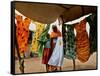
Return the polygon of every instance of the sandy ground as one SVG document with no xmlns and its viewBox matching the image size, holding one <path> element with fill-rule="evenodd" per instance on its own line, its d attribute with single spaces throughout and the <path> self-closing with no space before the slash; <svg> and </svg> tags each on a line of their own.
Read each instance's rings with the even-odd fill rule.
<svg viewBox="0 0 100 76">
<path fill-rule="evenodd" d="M 25 59 L 25 65 L 24 63 L 25 67 L 25 73 L 29 73 L 42 72 L 46 72 L 45 65 L 43 64 L 41 64 L 41 58 L 37 58 L 39 57 L 35 58 L 31 58 Z M 75 61 L 76 70 L 81 70 L 92 69 L 96 69 L 96 53 L 93 53 L 90 57 L 88 61 L 84 63 L 81 63 L 77 58 Z M 68 59 L 64 59 L 63 66 L 62 67 L 62 71 L 66 71 L 73 70 L 73 61 Z M 15 66 L 16 70 L 15 68 L 16 74 L 20 74 L 21 73 L 19 69 L 19 64 L 17 59 L 16 61 L 15 64 L 16 62 Z"/>
</svg>

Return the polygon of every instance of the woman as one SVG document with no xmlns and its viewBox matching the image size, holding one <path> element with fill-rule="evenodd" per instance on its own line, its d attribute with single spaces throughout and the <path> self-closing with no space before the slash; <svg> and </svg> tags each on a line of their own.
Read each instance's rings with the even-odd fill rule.
<svg viewBox="0 0 100 76">
<path fill-rule="evenodd" d="M 63 50 L 62 37 L 61 32 L 56 28 L 58 27 L 54 26 L 52 27 L 53 31 L 50 36 L 51 38 L 51 51 L 53 51 L 53 52 L 49 60 L 48 64 L 50 65 L 49 70 L 50 71 L 59 71 L 57 70 L 61 71 L 61 67 L 63 60 Z"/>
</svg>

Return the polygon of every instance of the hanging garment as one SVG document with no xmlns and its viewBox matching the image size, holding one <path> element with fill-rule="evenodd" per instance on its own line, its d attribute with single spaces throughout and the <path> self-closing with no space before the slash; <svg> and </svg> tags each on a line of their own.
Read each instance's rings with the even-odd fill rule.
<svg viewBox="0 0 100 76">
<path fill-rule="evenodd" d="M 86 19 L 90 26 L 89 38 L 90 42 L 90 50 L 91 54 L 96 51 L 97 51 L 97 18 L 96 14 L 93 14 L 88 17 Z"/>
<path fill-rule="evenodd" d="M 78 59 L 82 62 L 84 62 L 88 61 L 88 60 L 90 56 L 90 47 L 88 35 L 86 31 L 86 19 L 82 20 L 80 23 L 76 24 L 75 23 L 76 35 L 76 51 Z"/>
<path fill-rule="evenodd" d="M 56 43 L 55 47 L 51 56 L 48 63 L 49 65 L 58 66 L 62 66 L 64 56 L 63 58 L 63 42 L 62 37 L 58 37 Z"/>
<path fill-rule="evenodd" d="M 66 47 L 67 43 L 67 36 L 68 38 L 66 30 L 66 26 L 67 25 L 63 24 L 62 28 L 63 30 L 62 31 L 63 35 L 62 33 L 63 39 L 63 45 L 64 55 L 66 55 L 66 49 L 67 45 Z"/>
<path fill-rule="evenodd" d="M 44 47 L 49 39 L 47 37 L 50 26 L 49 24 L 48 24 L 45 29 L 41 34 L 38 40 L 39 44 L 38 53 L 41 58 L 42 54 L 42 53 L 44 49 Z"/>
<path fill-rule="evenodd" d="M 66 40 L 66 43 L 65 40 L 64 40 L 63 41 L 64 45 L 65 45 L 64 49 L 65 53 L 64 56 L 69 59 L 75 59 L 76 55 L 75 48 L 75 40 L 74 27 L 72 25 L 68 25 L 64 24 L 63 26 L 66 26 L 66 27 L 65 27 L 65 33 L 64 31 L 65 37 L 64 39 L 67 39 Z M 66 28 L 67 27 L 67 31 Z"/>
<path fill-rule="evenodd" d="M 27 48 L 28 43 L 29 31 L 29 25 L 31 21 L 29 18 L 24 18 L 26 19 L 22 20 L 22 17 L 18 15 L 19 16 L 16 16 L 17 23 L 16 26 L 16 35 L 19 48 L 20 55 L 21 54 L 25 53 L 25 52 Z"/>
<path fill-rule="evenodd" d="M 36 32 L 35 30 L 34 35 L 32 39 L 32 45 L 31 43 L 32 48 L 31 46 L 31 51 L 34 53 L 38 53 L 39 43 L 38 39 L 39 41 L 39 37 L 43 31 L 45 27 L 45 24 L 44 24 L 37 22 L 33 21 L 33 22 L 36 26 Z"/>
</svg>

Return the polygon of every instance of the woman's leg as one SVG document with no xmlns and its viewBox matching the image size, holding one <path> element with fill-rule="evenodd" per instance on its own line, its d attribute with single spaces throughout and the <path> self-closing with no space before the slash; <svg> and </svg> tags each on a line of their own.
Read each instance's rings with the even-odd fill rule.
<svg viewBox="0 0 100 76">
<path fill-rule="evenodd" d="M 61 66 L 58 66 L 57 69 L 57 71 L 62 71 L 62 70 Z"/>
<path fill-rule="evenodd" d="M 61 69 L 58 71 L 62 71 L 61 65 L 59 68 Z"/>
</svg>

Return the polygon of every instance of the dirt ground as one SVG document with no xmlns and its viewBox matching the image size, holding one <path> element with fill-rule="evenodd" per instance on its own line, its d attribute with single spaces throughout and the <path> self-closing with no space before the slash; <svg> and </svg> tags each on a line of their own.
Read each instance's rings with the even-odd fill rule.
<svg viewBox="0 0 100 76">
<path fill-rule="evenodd" d="M 31 73 L 42 72 L 46 72 L 45 65 L 43 64 L 41 64 L 41 58 L 37 57 L 33 58 L 31 58 L 25 59 L 25 65 L 24 63 L 25 69 L 25 73 Z M 96 69 L 96 63 L 97 65 L 96 60 L 96 52 L 92 54 L 87 62 L 83 63 L 81 63 L 77 58 L 75 61 L 75 65 L 76 69 L 74 70 L 81 70 L 92 69 Z M 73 61 L 68 59 L 66 59 L 64 58 L 63 66 L 62 67 L 62 71 L 66 71 L 73 70 Z M 16 60 L 15 65 L 16 70 L 15 68 L 16 74 L 20 74 L 21 73 L 19 69 L 19 65 L 18 60 Z"/>
</svg>

